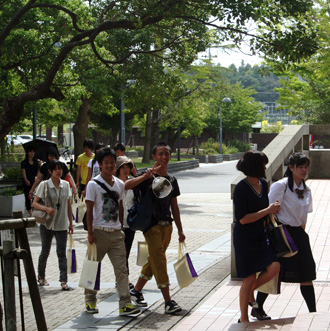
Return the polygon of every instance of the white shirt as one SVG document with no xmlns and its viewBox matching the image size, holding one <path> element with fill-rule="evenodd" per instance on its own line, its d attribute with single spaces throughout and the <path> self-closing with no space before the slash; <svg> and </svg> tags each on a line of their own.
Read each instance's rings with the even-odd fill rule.
<svg viewBox="0 0 330 331">
<path fill-rule="evenodd" d="M 307 184 L 304 192 L 304 199 L 299 199 L 297 194 L 295 191 L 296 188 L 303 190 L 304 188 L 302 182 L 299 188 L 294 181 L 293 186 L 293 193 L 288 186 L 288 178 L 286 177 L 272 184 L 270 188 L 269 197 L 269 203 L 274 203 L 278 200 L 281 205 L 281 211 L 277 214 L 278 218 L 281 223 L 297 227 L 306 224 L 307 220 L 307 214 L 313 211 L 311 191 Z"/>
<path fill-rule="evenodd" d="M 121 228 L 121 224 L 119 218 L 119 209 L 113 200 L 105 190 L 98 184 L 93 180 L 88 182 L 86 193 L 86 200 L 94 202 L 93 215 L 93 226 L 107 227 L 120 230 Z M 114 192 L 118 197 L 118 202 L 123 199 L 124 194 L 125 190 L 125 183 L 113 175 L 114 183 L 112 187 L 103 179 L 101 175 L 98 175 L 95 179 L 103 183 L 107 186 L 109 190 Z"/>
<path fill-rule="evenodd" d="M 93 178 L 100 174 L 101 173 L 101 169 L 100 169 L 98 161 L 95 160 L 95 162 L 93 166 L 91 177 L 92 178 Z M 90 159 L 87 166 L 89 167 L 87 168 L 92 168 L 92 164 L 94 159 L 95 158 Z"/>
<path fill-rule="evenodd" d="M 132 189 L 125 191 L 125 194 L 123 200 L 124 217 L 123 222 L 124 227 L 127 228 L 129 227 L 127 223 L 128 210 L 134 205 L 134 193 Z"/>
</svg>

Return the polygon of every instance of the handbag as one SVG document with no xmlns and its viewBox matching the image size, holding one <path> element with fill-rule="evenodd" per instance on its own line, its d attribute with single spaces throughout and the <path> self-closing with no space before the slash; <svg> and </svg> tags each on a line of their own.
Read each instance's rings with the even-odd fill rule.
<svg viewBox="0 0 330 331">
<path fill-rule="evenodd" d="M 85 260 L 84 260 L 81 272 L 79 284 L 78 286 L 86 289 L 93 290 L 100 290 L 100 282 L 101 266 L 101 262 L 97 262 L 97 253 L 96 244 L 90 245 L 89 243 L 88 247 Z"/>
<path fill-rule="evenodd" d="M 128 210 L 127 223 L 130 229 L 134 231 L 138 231 L 139 230 L 144 232 L 148 230 L 152 225 L 152 215 L 153 211 L 152 194 L 152 190 L 150 186 L 142 193 L 141 190 L 133 189 L 134 193 L 134 205 Z"/>
<path fill-rule="evenodd" d="M 177 262 L 174 263 L 174 267 L 176 274 L 177 280 L 180 288 L 182 288 L 186 287 L 196 280 L 198 276 L 193 266 L 192 262 L 188 253 L 183 254 L 183 248 L 186 252 L 187 250 L 185 243 L 179 243 L 178 252 L 178 258 Z"/>
<path fill-rule="evenodd" d="M 140 242 L 139 240 L 138 244 L 137 255 L 137 260 L 136 264 L 139 266 L 143 266 L 148 260 L 149 253 L 148 248 L 148 246 L 146 242 Z"/>
<path fill-rule="evenodd" d="M 69 247 L 67 250 L 67 272 L 70 273 L 76 273 L 77 271 L 77 264 L 76 253 L 73 242 L 73 238 L 71 233 L 69 233 Z"/>
<path fill-rule="evenodd" d="M 279 272 L 276 276 L 266 283 L 257 288 L 256 290 L 265 293 L 270 294 L 274 294 L 276 295 L 281 293 L 281 278 L 280 276 L 281 272 Z M 258 277 L 260 273 L 261 272 L 257 273 L 257 277 Z"/>
<path fill-rule="evenodd" d="M 32 212 L 32 217 L 34 217 L 37 223 L 45 224 L 52 216 L 50 215 L 45 211 L 34 208 Z M 44 191 L 43 195 L 44 199 L 37 202 L 40 204 L 48 207 L 52 207 L 48 192 L 48 185 L 47 181 L 44 181 Z"/>
<path fill-rule="evenodd" d="M 277 257 L 291 257 L 297 254 L 298 250 L 292 238 L 286 228 L 284 224 L 278 225 L 273 214 L 269 214 L 268 221 L 268 233 L 271 244 L 275 251 Z"/>
</svg>

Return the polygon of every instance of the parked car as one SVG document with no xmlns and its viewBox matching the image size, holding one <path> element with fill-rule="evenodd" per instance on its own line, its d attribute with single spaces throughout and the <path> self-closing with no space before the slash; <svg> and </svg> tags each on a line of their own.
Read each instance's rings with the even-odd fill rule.
<svg viewBox="0 0 330 331">
<path fill-rule="evenodd" d="M 18 145 L 20 144 L 19 139 L 18 141 L 16 135 L 8 135 L 6 136 L 7 142 L 8 145 L 12 145 L 12 142 L 14 145 Z"/>
<path fill-rule="evenodd" d="M 17 135 L 17 140 L 18 140 L 20 144 L 24 144 L 25 143 L 33 140 L 33 136 L 31 135 Z"/>
</svg>

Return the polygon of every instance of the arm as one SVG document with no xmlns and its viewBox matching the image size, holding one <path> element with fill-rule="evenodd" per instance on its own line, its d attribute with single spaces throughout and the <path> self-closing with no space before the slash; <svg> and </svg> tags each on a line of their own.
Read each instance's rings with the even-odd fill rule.
<svg viewBox="0 0 330 331">
<path fill-rule="evenodd" d="M 242 224 L 247 224 L 255 222 L 269 214 L 273 213 L 278 213 L 280 209 L 280 204 L 278 201 L 275 203 L 270 204 L 267 208 L 258 211 L 258 212 L 246 214 L 246 215 L 238 221 Z"/>
<path fill-rule="evenodd" d="M 86 214 L 87 220 L 88 238 L 88 240 L 90 244 L 96 243 L 96 239 L 93 232 L 93 212 L 94 202 L 89 200 L 86 200 L 87 210 Z"/>
<path fill-rule="evenodd" d="M 46 206 L 39 203 L 40 199 L 40 197 L 36 196 L 35 195 L 32 206 L 36 209 L 40 210 L 45 211 L 48 213 L 46 214 L 53 215 L 55 213 L 55 209 L 51 207 L 46 207 Z"/>
<path fill-rule="evenodd" d="M 81 166 L 79 165 L 77 165 L 76 177 L 76 181 L 77 185 L 79 185 L 79 181 L 81 173 Z"/>
<path fill-rule="evenodd" d="M 184 242 L 185 240 L 185 235 L 184 235 L 181 221 L 180 212 L 177 201 L 177 198 L 175 197 L 171 199 L 171 209 L 172 213 L 176 226 L 178 230 L 179 240 L 179 242 Z"/>
<path fill-rule="evenodd" d="M 31 184 L 29 180 L 27 179 L 26 175 L 26 171 L 23 167 L 22 169 L 22 176 L 24 181 L 26 185 L 26 186 L 30 186 Z"/>
<path fill-rule="evenodd" d="M 91 180 L 92 176 L 92 168 L 89 168 L 87 177 L 86 182 L 85 190 L 83 192 L 82 190 L 82 195 L 84 195 L 85 197 L 87 185 L 90 180 Z"/>
<path fill-rule="evenodd" d="M 73 178 L 70 172 L 67 175 L 67 176 L 72 187 L 72 192 L 74 195 L 77 194 L 77 188 Z"/>
<path fill-rule="evenodd" d="M 37 177 L 35 181 L 30 190 L 29 194 L 32 194 L 33 193 L 35 189 L 43 179 L 43 175 L 38 169 Z"/>
<path fill-rule="evenodd" d="M 150 178 L 154 175 L 152 175 L 152 171 L 153 170 L 149 169 L 142 175 L 132 179 L 128 179 L 125 183 L 125 190 L 127 190 L 132 189 L 140 184 L 145 180 Z"/>
<path fill-rule="evenodd" d="M 72 208 L 70 198 L 68 200 L 68 210 L 69 226 L 69 233 L 71 233 L 72 235 L 73 231 L 72 215 Z"/>
<path fill-rule="evenodd" d="M 119 207 L 118 205 L 119 209 L 119 218 L 122 228 L 123 226 L 123 217 L 124 213 L 123 206 L 123 202 L 121 199 L 119 202 Z"/>
</svg>

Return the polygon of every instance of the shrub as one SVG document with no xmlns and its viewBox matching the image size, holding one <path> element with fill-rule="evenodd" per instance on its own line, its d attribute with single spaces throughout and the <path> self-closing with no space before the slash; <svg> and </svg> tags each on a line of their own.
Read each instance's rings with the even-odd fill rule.
<svg viewBox="0 0 330 331">
<path fill-rule="evenodd" d="M 227 147 L 225 151 L 222 153 L 227 154 L 234 154 L 239 152 L 238 148 L 234 147 L 230 147 L 232 146 L 228 147 Z"/>
<path fill-rule="evenodd" d="M 20 168 L 21 167 L 13 167 L 11 168 L 7 168 L 3 170 L 3 172 L 4 176 L 3 176 L 2 180 L 7 181 L 15 181 L 22 180 L 22 172 Z"/>
<path fill-rule="evenodd" d="M 23 191 L 15 189 L 16 188 L 7 188 L 0 192 L 0 195 L 3 196 L 9 197 L 17 195 L 23 194 Z"/>
<path fill-rule="evenodd" d="M 216 141 L 212 138 L 209 138 L 207 142 L 202 142 L 200 146 L 200 149 L 202 149 L 204 155 L 211 155 L 218 154 L 220 149 L 220 145 L 219 142 L 214 142 Z"/>
<path fill-rule="evenodd" d="M 232 140 L 231 142 L 230 140 L 229 147 L 234 147 L 238 149 L 238 152 L 245 152 L 251 149 L 251 145 L 250 144 L 246 144 L 239 140 Z M 229 152 L 228 154 L 230 154 Z"/>
</svg>

